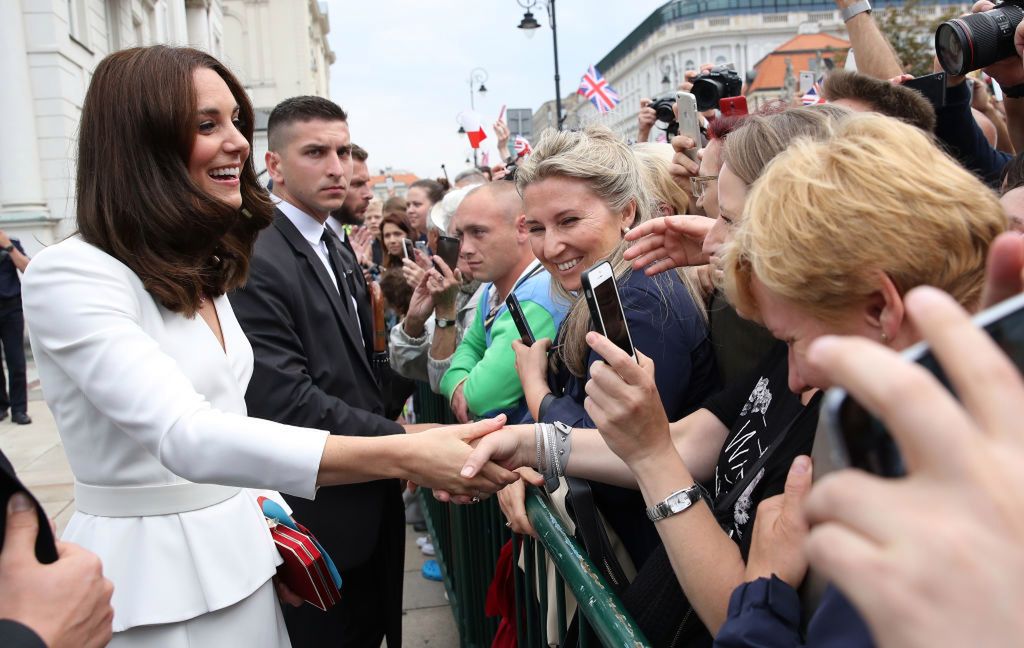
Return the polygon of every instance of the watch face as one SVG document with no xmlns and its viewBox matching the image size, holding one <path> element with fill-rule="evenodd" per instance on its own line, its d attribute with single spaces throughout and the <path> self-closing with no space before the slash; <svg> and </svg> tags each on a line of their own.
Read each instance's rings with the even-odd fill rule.
<svg viewBox="0 0 1024 648">
<path fill-rule="evenodd" d="M 672 499 L 673 500 L 668 504 L 672 513 L 678 513 L 688 508 L 692 503 L 689 496 L 684 493 Z"/>
</svg>

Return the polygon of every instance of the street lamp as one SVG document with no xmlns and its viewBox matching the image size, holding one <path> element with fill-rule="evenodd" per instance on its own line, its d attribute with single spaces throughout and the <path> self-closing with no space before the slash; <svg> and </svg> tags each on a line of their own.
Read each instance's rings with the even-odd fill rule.
<svg viewBox="0 0 1024 648">
<path fill-rule="evenodd" d="M 668 89 L 671 85 L 678 77 L 675 61 L 668 55 L 663 55 L 660 59 L 660 70 L 664 73 L 661 82 Z"/>
<path fill-rule="evenodd" d="M 554 69 L 554 76 L 556 95 L 556 124 L 557 130 L 561 131 L 564 119 L 562 112 L 558 58 L 557 31 L 555 5 L 555 0 L 546 0 L 545 4 L 553 35 Z M 535 30 L 540 27 L 540 23 L 535 19 L 534 15 L 530 10 L 537 4 L 539 0 L 517 0 L 517 2 L 525 11 L 523 18 L 518 26 L 528 37 L 532 37 Z"/>
<path fill-rule="evenodd" d="M 478 67 L 471 70 L 468 82 L 470 95 L 471 109 L 475 112 L 475 94 L 486 95 L 487 91 L 485 84 L 489 77 L 487 71 L 482 68 Z M 473 165 L 477 167 L 477 149 L 473 148 Z M 465 133 L 465 129 L 460 125 L 460 133 Z M 479 88 L 474 90 L 474 86 L 479 82 Z"/>
</svg>

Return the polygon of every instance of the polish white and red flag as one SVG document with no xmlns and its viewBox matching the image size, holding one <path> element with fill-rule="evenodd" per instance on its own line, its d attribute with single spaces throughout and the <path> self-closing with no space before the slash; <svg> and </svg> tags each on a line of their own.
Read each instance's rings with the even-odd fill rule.
<svg viewBox="0 0 1024 648">
<path fill-rule="evenodd" d="M 514 148 L 517 157 L 523 157 L 532 153 L 532 148 L 528 140 L 524 137 L 520 135 L 517 135 L 514 142 Z"/>
<path fill-rule="evenodd" d="M 478 149 L 481 143 L 487 136 L 483 129 L 482 120 L 481 116 L 474 111 L 464 111 L 457 116 L 458 121 L 467 134 L 472 148 Z"/>
<path fill-rule="evenodd" d="M 618 94 L 607 82 L 593 64 L 583 76 L 578 92 L 592 102 L 601 114 L 612 111 L 620 101 Z"/>
</svg>

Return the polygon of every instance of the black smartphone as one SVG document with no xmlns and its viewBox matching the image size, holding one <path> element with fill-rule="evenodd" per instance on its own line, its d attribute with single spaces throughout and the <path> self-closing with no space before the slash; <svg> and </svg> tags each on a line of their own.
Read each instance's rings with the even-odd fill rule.
<svg viewBox="0 0 1024 648">
<path fill-rule="evenodd" d="M 536 340 L 522 310 L 520 303 L 517 297 L 514 293 L 510 293 L 505 301 L 507 307 L 511 315 L 523 342 L 527 346 L 532 346 Z"/>
<path fill-rule="evenodd" d="M 885 477 L 900 477 L 907 473 L 899 448 L 883 424 L 841 388 L 832 388 L 827 392 L 822 405 L 830 463 L 838 467 L 855 467 Z M 1024 371 L 1024 293 L 978 313 L 973 319 L 976 325 L 984 329 L 1020 370 Z M 907 349 L 903 354 L 907 358 L 920 364 L 934 375 L 947 389 L 951 389 L 948 379 L 926 343 L 922 342 Z"/>
<path fill-rule="evenodd" d="M 934 107 L 939 108 L 945 106 L 946 102 L 946 72 L 940 72 L 922 76 L 906 81 L 902 85 L 917 91 L 930 101 Z"/>
<path fill-rule="evenodd" d="M 454 273 L 458 260 L 461 244 L 461 240 L 457 238 L 442 235 L 438 237 L 437 246 L 437 254 L 448 266 Z"/>
<path fill-rule="evenodd" d="M 415 261 L 415 254 L 414 252 L 415 248 L 412 240 L 407 238 L 403 241 L 405 259 L 406 258 L 410 260 Z"/>
<path fill-rule="evenodd" d="M 611 264 L 605 260 L 582 273 L 581 282 L 595 329 L 636 360 L 636 356 L 621 302 Z"/>
</svg>

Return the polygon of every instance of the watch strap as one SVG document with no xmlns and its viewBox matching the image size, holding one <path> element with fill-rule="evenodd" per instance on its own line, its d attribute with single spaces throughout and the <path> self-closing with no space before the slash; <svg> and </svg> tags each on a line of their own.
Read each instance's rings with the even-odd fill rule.
<svg viewBox="0 0 1024 648">
<path fill-rule="evenodd" d="M 1002 93 L 1005 97 L 1014 98 L 1024 98 L 1024 83 L 1023 83 L 1011 86 L 1001 86 Z"/>
<path fill-rule="evenodd" d="M 653 523 L 680 513 L 690 508 L 702 499 L 709 498 L 704 488 L 699 483 L 695 483 L 690 486 L 670 494 L 662 501 L 650 507 L 646 511 L 648 517 Z"/>
<path fill-rule="evenodd" d="M 873 11 L 869 0 L 861 0 L 841 9 L 840 13 L 843 21 L 847 22 L 855 16 L 861 13 Z"/>
</svg>

